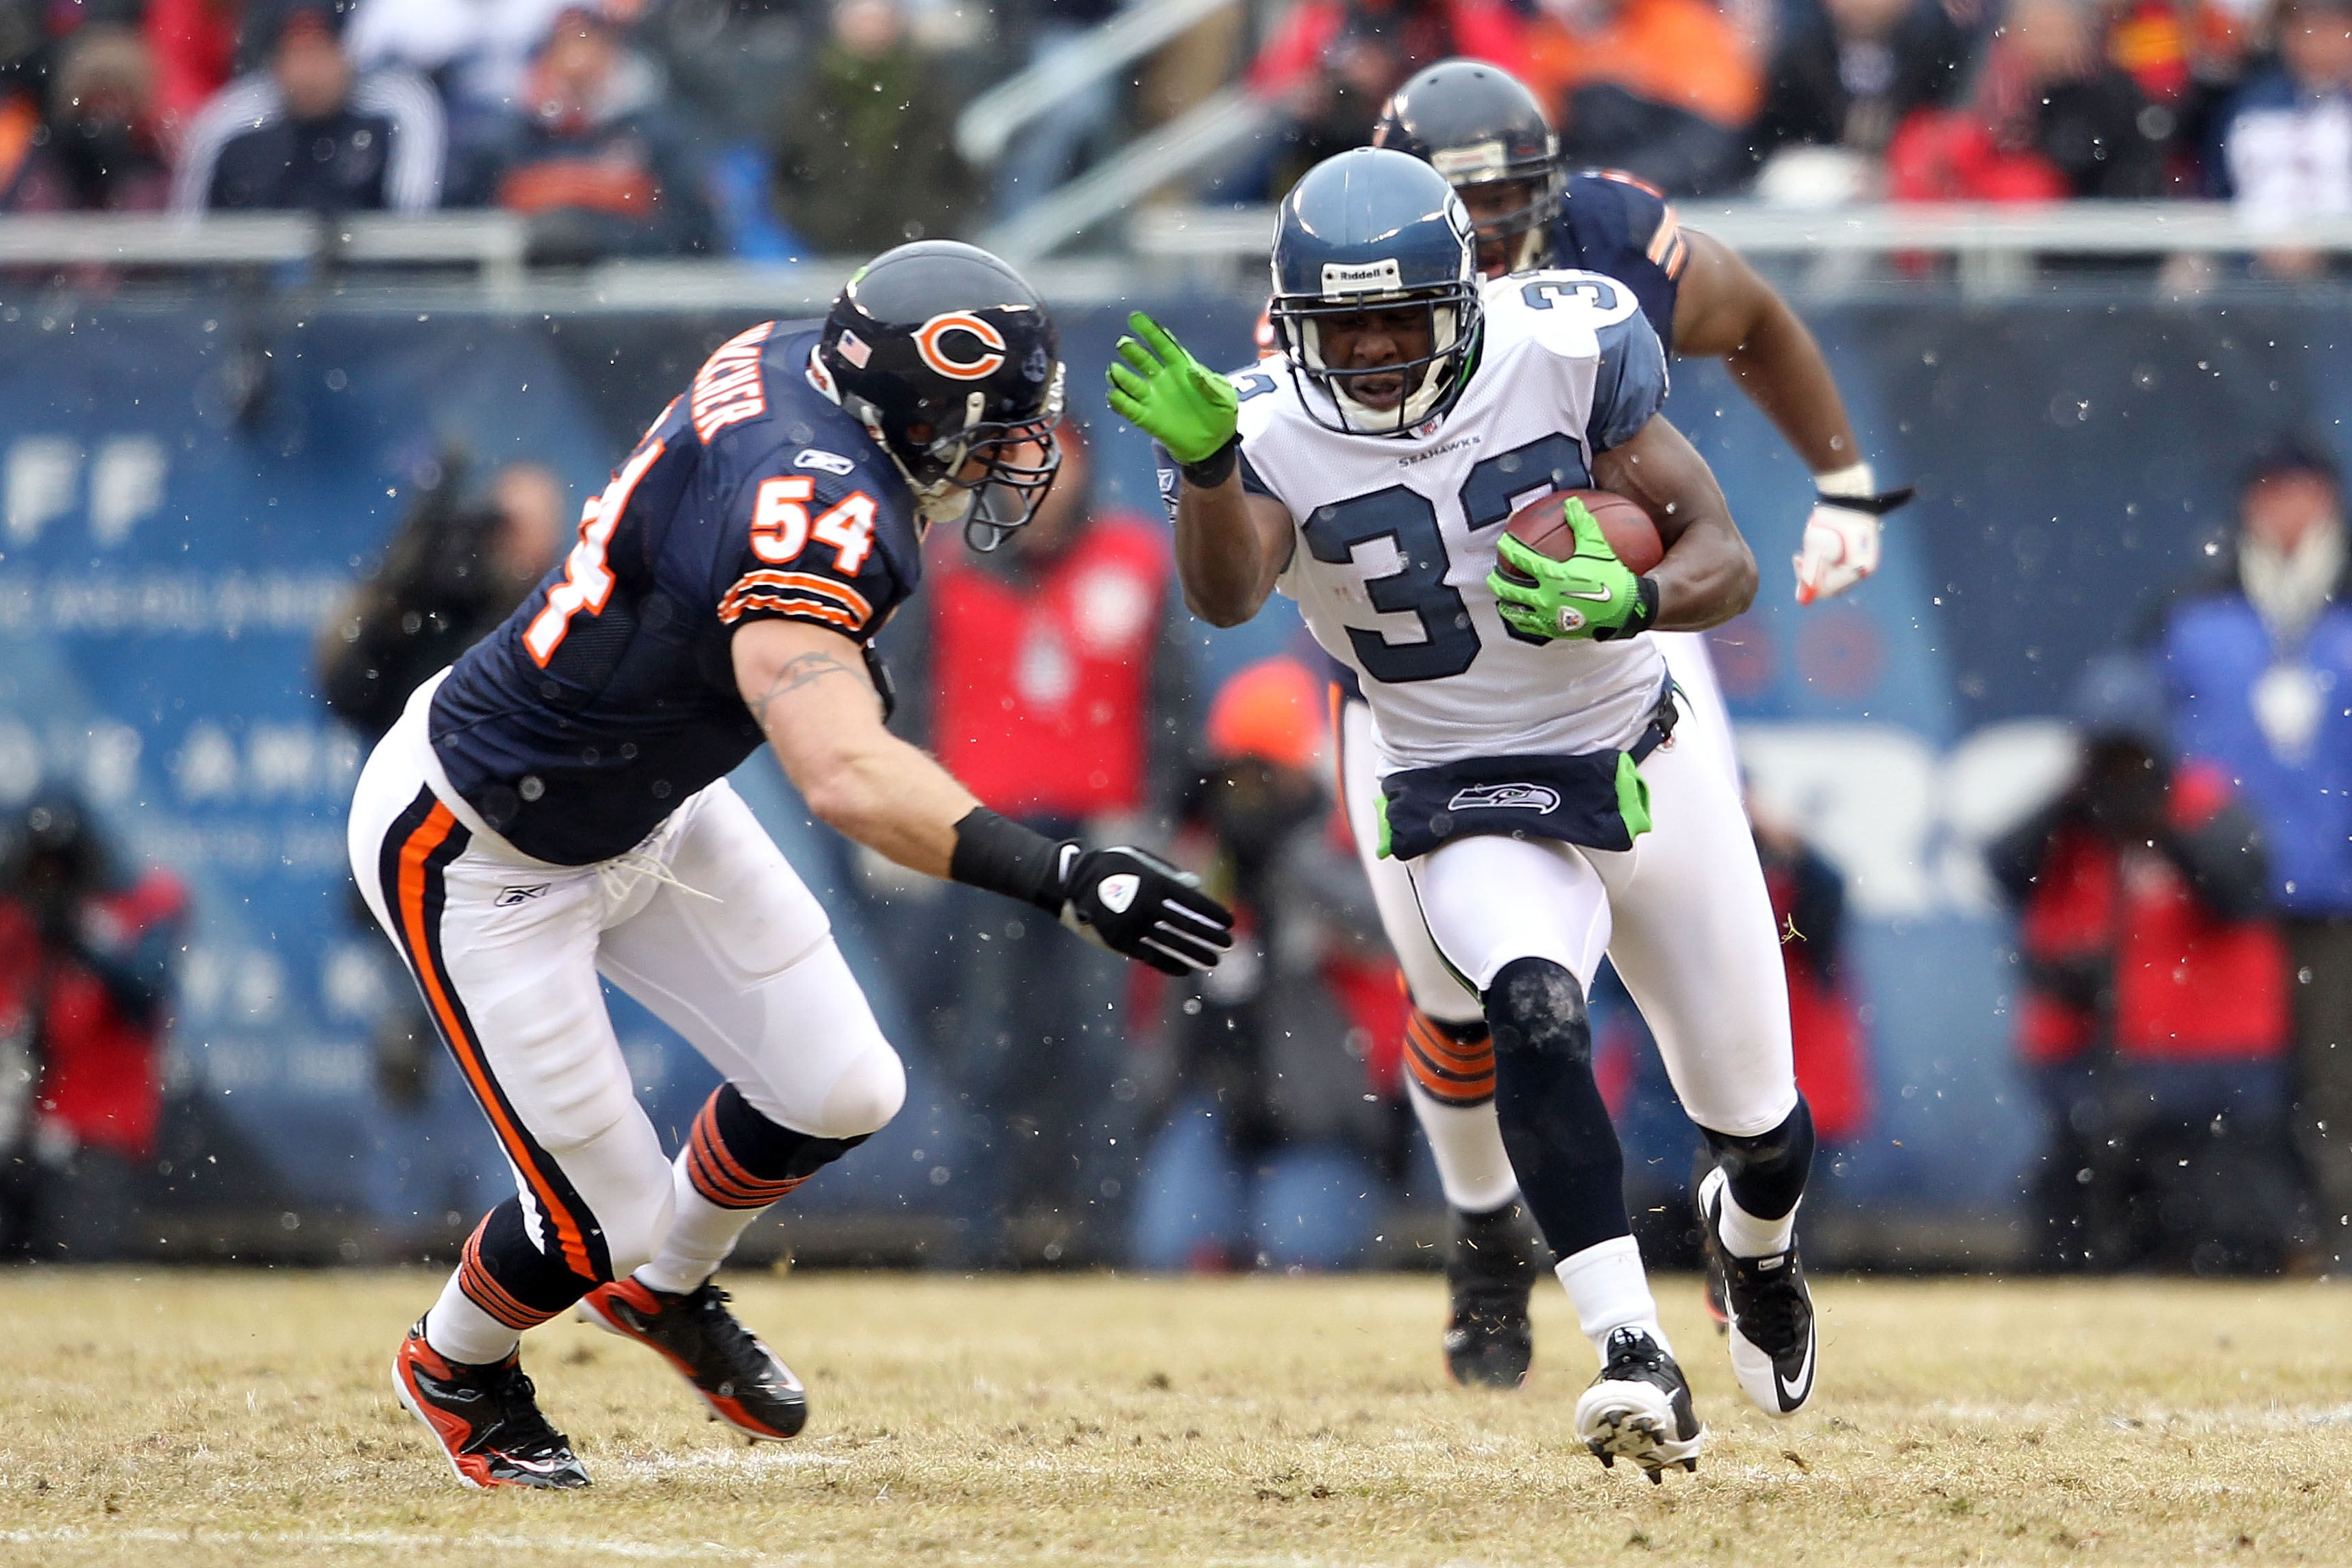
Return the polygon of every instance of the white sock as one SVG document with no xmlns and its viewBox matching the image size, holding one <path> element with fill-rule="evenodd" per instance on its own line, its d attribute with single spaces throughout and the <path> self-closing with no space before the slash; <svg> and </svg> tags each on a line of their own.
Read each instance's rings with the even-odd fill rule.
<svg viewBox="0 0 2352 1568">
<path fill-rule="evenodd" d="M 1519 1197 L 1519 1188 L 1502 1140 L 1493 1103 L 1467 1107 L 1446 1105 L 1430 1095 L 1408 1076 L 1407 1090 L 1433 1155 L 1445 1198 L 1453 1208 L 1473 1214 L 1489 1213 Z"/>
<path fill-rule="evenodd" d="M 459 1289 L 457 1274 L 454 1270 L 439 1298 L 425 1316 L 425 1339 L 434 1350 L 447 1360 L 463 1364 L 482 1365 L 501 1362 L 519 1346 L 520 1333 L 488 1314 Z"/>
<path fill-rule="evenodd" d="M 1647 1333 L 1663 1351 L 1672 1354 L 1672 1347 L 1658 1322 L 1654 1301 L 1648 1287 L 1637 1243 L 1630 1235 L 1593 1245 L 1559 1262 L 1555 1270 L 1578 1312 L 1580 1328 L 1604 1362 L 1608 1337 L 1617 1328 L 1631 1326 Z"/>
<path fill-rule="evenodd" d="M 681 1169 L 677 1178 L 676 1218 L 652 1260 L 636 1270 L 634 1277 L 655 1291 L 682 1295 L 699 1287 L 731 1252 L 743 1230 L 766 1208 L 730 1208 L 718 1206 L 695 1190 Z"/>
<path fill-rule="evenodd" d="M 1733 1196 L 1727 1179 L 1723 1185 L 1723 1204 L 1717 1230 L 1722 1246 L 1733 1256 L 1743 1258 L 1759 1258 L 1784 1252 L 1791 1246 L 1797 1207 L 1777 1219 L 1760 1219 L 1742 1208 Z"/>
</svg>

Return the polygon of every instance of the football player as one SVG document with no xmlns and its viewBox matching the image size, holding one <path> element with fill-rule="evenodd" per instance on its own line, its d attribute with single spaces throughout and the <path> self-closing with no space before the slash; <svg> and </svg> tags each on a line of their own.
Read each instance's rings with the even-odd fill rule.
<svg viewBox="0 0 2352 1568">
<path fill-rule="evenodd" d="M 1744 1268 L 1730 1343 L 1741 1385 L 1766 1410 L 1785 1414 L 1811 1395 L 1815 1335 L 1792 1228 L 1811 1154 L 1811 1121 L 1793 1079 L 1785 986 L 1768 897 L 1720 725 L 1685 724 L 1653 629 L 1694 631 L 1725 622 L 1752 601 L 1757 569 L 1707 466 L 1663 415 L 1665 355 L 1629 287 L 1594 273 L 1539 270 L 1481 283 L 1470 214 L 1430 165 L 1393 151 L 1365 148 L 1318 164 L 1283 202 L 1273 257 L 1277 356 L 1232 380 L 1211 373 L 1143 316 L 1110 369 L 1112 406 L 1166 449 L 1180 570 L 1194 612 L 1221 625 L 1250 619 L 1276 588 L 1297 600 L 1318 643 L 1356 673 L 1371 708 L 1380 761 L 1379 848 L 1405 867 L 1419 919 L 1492 1033 L 1493 1108 L 1515 1177 L 1603 1366 L 1576 1406 L 1578 1435 L 1605 1463 L 1624 1456 L 1650 1473 L 1696 1461 L 1705 1435 L 1658 1320 L 1623 1205 L 1622 1154 L 1593 1075 L 1586 993 L 1606 951 L 1655 1032 L 1681 1101 L 1717 1155 L 1703 1200 Z M 1669 546 L 1662 564 L 1638 579 L 1617 560 L 1588 513 L 1570 503 L 1575 556 L 1555 561 L 1501 534 L 1514 509 L 1551 491 L 1599 485 L 1639 500 Z"/>
<path fill-rule="evenodd" d="M 481 1221 L 447 1285 L 397 1352 L 394 1385 L 468 1485 L 575 1488 L 589 1479 L 519 1366 L 519 1333 L 568 1308 L 662 1354 L 720 1417 L 755 1438 L 790 1438 L 806 1419 L 803 1390 L 786 1366 L 733 1317 L 710 1276 L 757 1215 L 887 1123 L 904 1098 L 904 1073 L 831 937 L 824 911 L 724 779 L 765 739 L 816 817 L 903 865 L 1026 900 L 1114 950 L 1176 975 L 1211 967 L 1230 942 L 1230 915 L 1172 868 L 1140 851 L 1055 842 L 989 811 L 934 762 L 883 728 L 888 690 L 867 642 L 918 584 L 926 528 L 950 522 L 985 549 L 1022 525 L 1054 477 L 1064 372 L 1054 323 L 1027 283 L 995 256 L 961 244 L 929 241 L 891 250 L 854 277 L 820 327 L 762 322 L 720 346 L 586 508 L 570 558 L 494 632 L 419 691 L 362 771 L 349 827 L 353 869 L 514 1166 L 519 1191 Z M 723 1073 L 674 1163 L 639 1105 L 598 988 L 601 975 L 646 1003 Z"/>
<path fill-rule="evenodd" d="M 1880 517 L 1909 498 L 1908 489 L 1880 494 L 1817 344 L 1789 306 L 1730 247 L 1681 225 L 1660 193 L 1625 174 L 1563 174 L 1553 132 L 1532 92 L 1506 72 L 1486 63 L 1455 58 L 1421 70 L 1385 105 L 1373 141 L 1426 161 L 1453 184 L 1477 228 L 1479 268 L 1487 277 L 1551 266 L 1606 274 L 1633 297 L 1668 351 L 1720 358 L 1815 476 L 1817 497 L 1794 567 L 1800 603 L 1839 595 L 1873 570 L 1878 559 Z M 1443 1343 L 1450 1371 L 1464 1383 L 1516 1387 L 1528 1373 L 1533 1345 L 1527 1300 L 1539 1266 L 1492 1111 L 1492 1052 L 1476 1000 L 1453 980 L 1432 948 L 1400 867 L 1375 856 L 1376 768 L 1370 713 L 1343 674 L 1339 760 L 1360 850 L 1415 1004 L 1407 1031 L 1408 1092 L 1433 1150 L 1451 1213 L 1446 1267 L 1451 1308 Z M 1703 638 L 1695 633 L 1655 633 L 1697 725 L 1728 725 Z M 1720 1312 L 1732 1280 L 1711 1246 L 1709 1301 Z"/>
</svg>

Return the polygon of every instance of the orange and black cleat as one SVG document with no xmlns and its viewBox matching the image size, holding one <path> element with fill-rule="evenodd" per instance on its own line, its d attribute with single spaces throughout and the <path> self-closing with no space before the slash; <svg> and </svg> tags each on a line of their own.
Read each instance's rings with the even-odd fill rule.
<svg viewBox="0 0 2352 1568">
<path fill-rule="evenodd" d="M 656 1350 L 684 1376 L 718 1418 L 757 1439 L 782 1441 L 793 1437 L 806 1423 L 807 1408 L 803 1386 L 786 1365 L 728 1311 L 729 1294 L 708 1282 L 683 1295 L 657 1291 L 631 1277 L 601 1286 L 583 1298 L 580 1309 L 588 1322 Z"/>
<path fill-rule="evenodd" d="M 590 1479 L 564 1436 L 553 1428 L 538 1408 L 532 1382 L 520 1368 L 518 1353 L 490 1365 L 469 1365 L 448 1361 L 429 1346 L 421 1319 L 409 1333 L 395 1358 L 393 1382 L 401 1403 L 430 1428 L 461 1482 L 481 1490 L 509 1485 L 568 1490 L 591 1485 Z"/>
</svg>

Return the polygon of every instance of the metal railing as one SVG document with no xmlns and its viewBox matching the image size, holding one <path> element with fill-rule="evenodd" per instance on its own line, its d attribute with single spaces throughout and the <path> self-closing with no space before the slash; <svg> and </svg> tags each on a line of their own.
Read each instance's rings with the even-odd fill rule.
<svg viewBox="0 0 2352 1568">
<path fill-rule="evenodd" d="M 671 308 L 820 309 L 864 256 L 771 266 L 720 259 L 615 260 L 583 269 L 528 267 L 526 224 L 505 212 L 461 212 L 413 217 L 369 214 L 327 219 L 302 214 L 213 215 L 200 220 L 152 215 L 83 214 L 0 217 L 0 273 L 90 269 L 162 276 L 291 268 L 307 287 L 326 279 L 336 289 L 433 291 L 443 305 L 633 310 Z M 1681 204 L 1683 221 L 1757 258 L 1809 263 L 1829 283 L 1850 279 L 1876 257 L 1954 256 L 1961 287 L 1979 295 L 2010 292 L 2032 280 L 2039 257 L 2227 256 L 2284 248 L 2352 256 L 2352 216 L 2316 218 L 2284 226 L 2256 225 L 2225 203 L 2082 203 L 2033 206 L 1888 204 L 1808 212 L 1739 203 Z M 1076 305 L 1192 282 L 1216 287 L 1260 281 L 1275 225 L 1272 207 L 1144 206 L 1113 232 L 1126 243 L 1116 254 L 1055 256 L 1069 237 L 1103 225 L 1212 151 L 1231 150 L 1264 127 L 1262 106 L 1229 91 L 1140 141 L 1029 211 L 979 238 L 1025 269 L 1048 298 Z"/>
<path fill-rule="evenodd" d="M 366 266 L 472 266 L 492 288 L 518 287 L 523 280 L 527 232 L 523 219 L 504 211 L 482 210 L 417 215 L 367 214 L 331 217 L 300 213 L 213 214 L 199 218 L 155 214 L 88 214 L 0 217 L 0 267 L 99 267 L 187 268 L 334 264 Z"/>
<path fill-rule="evenodd" d="M 959 117 L 954 132 L 958 151 L 968 162 L 983 166 L 994 163 L 1012 137 L 1077 92 L 1121 70 L 1238 0 L 1145 0 L 1117 15 L 1048 59 L 1013 75 L 976 98 Z"/>
<path fill-rule="evenodd" d="M 2043 204 L 1886 204 L 1821 210 L 1797 210 L 1755 203 L 1677 203 L 1681 221 L 1754 257 L 1864 259 L 1912 255 L 1955 256 L 1963 285 L 1979 292 L 1999 292 L 2024 282 L 2038 256 L 2140 258 L 2158 255 L 2233 256 L 2281 249 L 2352 255 L 2352 215 L 2308 218 L 2284 226 L 2251 222 L 2238 207 L 2223 202 L 2084 202 Z M 1142 208 L 1126 227 L 1127 245 L 1139 257 L 1186 263 L 1197 271 L 1260 267 L 1269 252 L 1275 226 L 1274 207 L 1161 206 Z"/>
<path fill-rule="evenodd" d="M 1160 187 L 1228 157 L 1268 130 L 1275 120 L 1274 110 L 1240 88 L 1225 88 L 1169 123 L 1144 134 L 1038 203 L 982 236 L 982 243 L 1018 266 L 1050 255 L 1095 226 L 1131 208 Z"/>
</svg>

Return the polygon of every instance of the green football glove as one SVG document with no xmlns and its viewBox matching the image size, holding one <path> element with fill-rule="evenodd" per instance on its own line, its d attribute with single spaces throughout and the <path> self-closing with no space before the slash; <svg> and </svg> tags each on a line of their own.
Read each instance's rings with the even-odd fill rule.
<svg viewBox="0 0 2352 1568">
<path fill-rule="evenodd" d="M 1486 580 L 1497 601 L 1497 612 L 1513 630 L 1537 638 L 1612 640 L 1644 631 L 1656 613 L 1656 588 L 1648 579 L 1636 577 L 1614 554 L 1596 520 L 1582 502 L 1570 497 L 1564 502 L 1564 517 L 1575 537 L 1576 549 L 1568 560 L 1554 560 L 1506 533 L 1498 544 L 1499 561 L 1535 580 L 1531 583 L 1511 580 L 1497 568 Z"/>
<path fill-rule="evenodd" d="M 1109 365 L 1108 400 L 1112 410 L 1155 438 L 1181 465 L 1198 465 L 1215 456 L 1235 438 L 1238 396 L 1230 380 L 1205 368 L 1165 330 L 1142 312 L 1131 313 L 1129 323 L 1138 337 L 1122 337 L 1116 347 L 1123 362 Z"/>
</svg>

